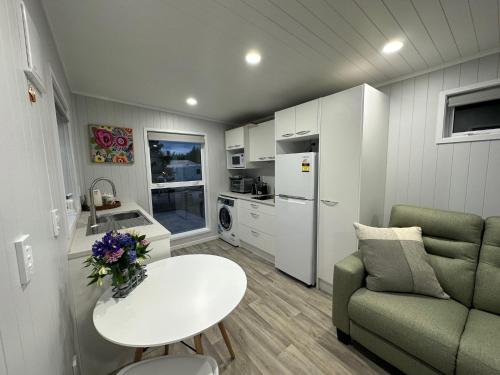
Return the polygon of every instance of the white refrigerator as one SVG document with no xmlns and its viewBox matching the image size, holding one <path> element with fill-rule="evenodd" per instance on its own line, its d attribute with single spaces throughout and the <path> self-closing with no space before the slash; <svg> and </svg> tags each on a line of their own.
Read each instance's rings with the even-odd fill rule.
<svg viewBox="0 0 500 375">
<path fill-rule="evenodd" d="M 275 170 L 276 220 L 277 224 L 275 262 L 275 267 L 308 285 L 314 285 L 316 281 L 316 234 L 317 180 L 317 154 L 312 152 L 306 153 L 276 155 Z"/>
</svg>

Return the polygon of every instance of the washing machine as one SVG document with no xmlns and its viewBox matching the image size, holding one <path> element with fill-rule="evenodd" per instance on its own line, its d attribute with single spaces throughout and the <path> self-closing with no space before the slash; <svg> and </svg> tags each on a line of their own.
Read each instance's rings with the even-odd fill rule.
<svg viewBox="0 0 500 375">
<path fill-rule="evenodd" d="M 223 240 L 234 246 L 239 246 L 240 244 L 238 232 L 238 225 L 237 218 L 238 220 L 237 209 L 237 200 L 238 199 L 220 195 L 218 198 L 217 206 L 218 220 L 218 227 L 219 237 Z"/>
</svg>

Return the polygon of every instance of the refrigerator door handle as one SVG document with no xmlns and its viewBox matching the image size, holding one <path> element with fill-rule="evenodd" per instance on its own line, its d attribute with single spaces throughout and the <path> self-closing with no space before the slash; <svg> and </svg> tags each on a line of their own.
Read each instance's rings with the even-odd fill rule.
<svg viewBox="0 0 500 375">
<path fill-rule="evenodd" d="M 321 201 L 321 202 L 328 206 L 334 206 L 340 203 L 338 201 L 322 200 Z"/>
<path fill-rule="evenodd" d="M 302 200 L 307 200 L 303 197 L 299 196 L 283 195 L 279 195 L 277 196 L 281 199 L 287 200 L 289 199 Z"/>
</svg>

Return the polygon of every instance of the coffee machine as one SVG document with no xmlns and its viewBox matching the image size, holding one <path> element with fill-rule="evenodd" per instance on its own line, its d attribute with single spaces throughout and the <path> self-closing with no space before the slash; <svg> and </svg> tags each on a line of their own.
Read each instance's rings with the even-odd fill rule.
<svg viewBox="0 0 500 375">
<path fill-rule="evenodd" d="M 268 195 L 269 193 L 269 185 L 265 182 L 262 181 L 262 177 L 258 176 L 256 180 L 252 187 L 252 194 L 255 195 Z"/>
</svg>

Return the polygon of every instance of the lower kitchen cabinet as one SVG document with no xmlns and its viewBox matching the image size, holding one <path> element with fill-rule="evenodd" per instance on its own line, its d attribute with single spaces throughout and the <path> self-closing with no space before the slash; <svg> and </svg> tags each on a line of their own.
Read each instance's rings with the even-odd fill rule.
<svg viewBox="0 0 500 375">
<path fill-rule="evenodd" d="M 271 206 L 242 200 L 238 200 L 239 235 L 241 240 L 248 244 L 273 256 L 275 253 L 275 221 L 274 206 Z"/>
</svg>

